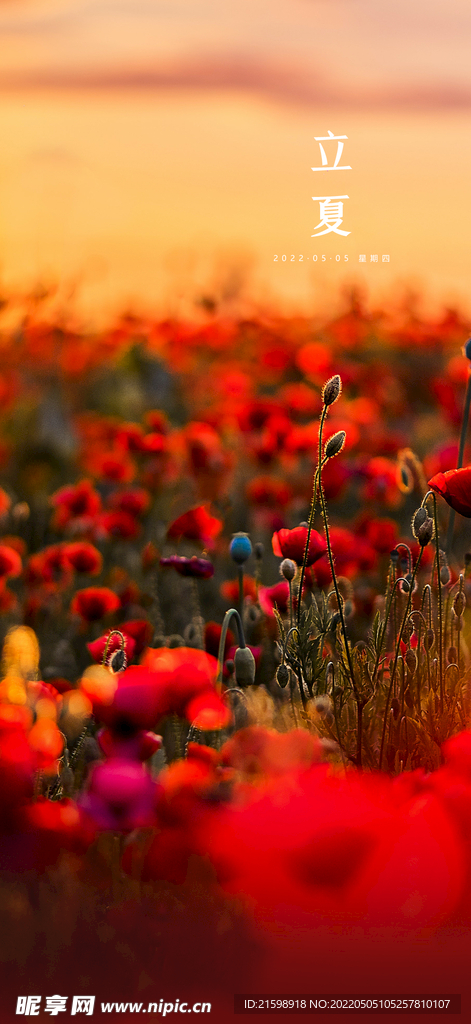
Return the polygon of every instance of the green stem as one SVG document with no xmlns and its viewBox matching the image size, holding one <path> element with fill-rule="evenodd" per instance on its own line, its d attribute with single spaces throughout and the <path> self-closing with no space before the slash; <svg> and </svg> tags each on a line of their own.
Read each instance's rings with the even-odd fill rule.
<svg viewBox="0 0 471 1024">
<path fill-rule="evenodd" d="M 328 407 L 324 405 L 321 417 L 319 431 L 319 448 L 318 463 L 314 474 L 313 487 L 308 523 L 308 527 L 302 567 L 301 572 L 298 595 L 297 619 L 298 625 L 300 624 L 302 594 L 305 572 L 309 555 L 309 547 L 316 509 L 318 485 L 322 460 L 322 436 L 324 424 L 327 413 Z"/>
<path fill-rule="evenodd" d="M 440 571 L 439 546 L 438 519 L 437 512 L 437 501 L 435 493 L 433 492 L 434 521 L 436 548 L 437 578 L 438 610 L 439 638 L 438 648 L 439 660 L 439 676 L 440 698 L 440 706 L 441 714 L 443 711 L 443 630 L 442 589 Z"/>
<path fill-rule="evenodd" d="M 423 549 L 421 546 L 415 567 L 412 574 L 406 609 L 401 624 L 399 635 L 396 646 L 395 655 L 390 681 L 389 689 L 386 702 L 379 759 L 379 771 L 382 767 L 383 754 L 387 721 L 388 721 L 391 696 L 395 678 L 398 660 L 400 652 L 400 645 L 404 627 L 409 615 L 415 580 L 422 556 Z"/>
<path fill-rule="evenodd" d="M 219 690 L 222 684 L 222 676 L 224 660 L 224 655 L 225 643 L 230 621 L 235 616 L 239 639 L 239 648 L 246 648 L 244 633 L 241 618 L 237 609 L 231 608 L 226 613 L 222 625 L 218 653 L 218 670 L 216 684 Z"/>
</svg>

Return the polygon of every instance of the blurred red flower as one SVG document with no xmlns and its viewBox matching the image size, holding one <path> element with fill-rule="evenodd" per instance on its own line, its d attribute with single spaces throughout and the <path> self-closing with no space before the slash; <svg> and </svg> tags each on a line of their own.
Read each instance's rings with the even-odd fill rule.
<svg viewBox="0 0 471 1024">
<path fill-rule="evenodd" d="M 249 501 L 256 505 L 285 507 L 291 501 L 293 492 L 291 486 L 282 480 L 267 476 L 257 476 L 247 485 L 246 492 Z"/>
<path fill-rule="evenodd" d="M 136 476 L 136 468 L 135 464 L 125 448 L 117 447 L 106 452 L 96 451 L 92 450 L 85 459 L 86 468 L 94 476 L 118 483 L 129 483 Z"/>
<path fill-rule="evenodd" d="M 141 531 L 141 525 L 132 514 L 125 511 L 111 511 L 100 514 L 96 522 L 95 531 L 96 539 L 108 539 L 115 537 L 125 540 L 130 540 L 136 538 Z"/>
<path fill-rule="evenodd" d="M 471 465 L 460 469 L 450 470 L 444 473 L 438 473 L 428 481 L 428 486 L 441 495 L 452 509 L 467 518 L 471 518 Z"/>
<path fill-rule="evenodd" d="M 259 599 L 262 610 L 268 615 L 273 617 L 275 606 L 281 614 L 285 614 L 288 610 L 289 594 L 289 586 L 287 581 L 282 581 L 270 587 L 261 586 L 259 589 Z"/>
<path fill-rule="evenodd" d="M 85 479 L 74 485 L 68 485 L 60 489 L 52 495 L 50 499 L 56 510 L 53 517 L 53 526 L 58 530 L 62 530 L 69 525 L 72 520 L 93 519 L 101 508 L 101 500 L 100 496 L 93 486 L 90 480 Z"/>
<path fill-rule="evenodd" d="M 15 577 L 21 574 L 22 568 L 22 562 L 19 554 L 12 548 L 4 544 L 0 544 L 0 578 L 6 578 L 11 576 Z"/>
<path fill-rule="evenodd" d="M 118 596 L 107 587 L 89 587 L 77 592 L 71 602 L 71 612 L 80 615 L 85 621 L 90 622 L 98 621 L 105 616 L 114 612 L 120 607 L 120 601 Z"/>
<path fill-rule="evenodd" d="M 89 543 L 85 542 L 76 542 L 74 543 L 66 544 L 63 549 L 65 558 L 77 572 L 92 575 L 96 575 L 101 572 L 103 561 L 101 554 L 96 547 Z"/>
<path fill-rule="evenodd" d="M 171 523 L 167 531 L 167 538 L 177 540 L 183 538 L 200 542 L 207 548 L 214 548 L 215 544 L 215 539 L 222 530 L 222 521 L 210 515 L 205 506 L 199 506 L 190 510 L 179 517 Z"/>
<path fill-rule="evenodd" d="M 132 516 L 136 517 L 145 513 L 149 507 L 150 501 L 150 497 L 147 491 L 143 488 L 136 488 L 128 489 L 128 490 L 112 494 L 108 503 L 110 507 L 116 510 L 128 513 Z"/>
</svg>

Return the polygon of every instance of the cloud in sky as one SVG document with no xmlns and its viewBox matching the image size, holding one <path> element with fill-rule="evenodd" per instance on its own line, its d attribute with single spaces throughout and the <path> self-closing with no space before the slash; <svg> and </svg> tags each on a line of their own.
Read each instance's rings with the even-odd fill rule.
<svg viewBox="0 0 471 1024">
<path fill-rule="evenodd" d="M 0 0 L 0 42 L 4 41 L 0 88 L 100 89 L 160 89 L 245 90 L 264 98 L 301 105 L 338 104 L 370 109 L 412 106 L 416 109 L 465 109 L 471 105 L 468 40 L 471 34 L 471 5 L 465 0 L 397 0 L 323 0 L 203 0 Z"/>
</svg>

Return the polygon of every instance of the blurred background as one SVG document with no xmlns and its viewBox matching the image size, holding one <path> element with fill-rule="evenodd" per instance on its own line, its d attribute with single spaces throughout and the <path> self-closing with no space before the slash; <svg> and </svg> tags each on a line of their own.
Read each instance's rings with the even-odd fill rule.
<svg viewBox="0 0 471 1024">
<path fill-rule="evenodd" d="M 229 301 L 243 294 L 288 311 L 329 305 L 339 290 L 359 285 L 380 303 L 401 291 L 420 293 L 425 304 L 458 303 L 469 311 L 471 138 L 471 86 L 469 60 L 471 9 L 467 0 L 395 0 L 281 0 L 91 0 L 1 0 L 0 9 L 1 70 L 0 75 L 0 280 L 7 294 L 43 283 L 59 285 L 63 298 L 96 324 L 127 305 L 143 311 L 173 312 L 201 290 L 216 289 Z M 332 234 L 313 240 L 320 208 L 311 197 L 327 193 L 349 195 L 344 207 L 345 238 Z M 348 135 L 342 159 L 352 170 L 320 174 L 310 169 L 321 162 L 317 135 Z"/>
</svg>

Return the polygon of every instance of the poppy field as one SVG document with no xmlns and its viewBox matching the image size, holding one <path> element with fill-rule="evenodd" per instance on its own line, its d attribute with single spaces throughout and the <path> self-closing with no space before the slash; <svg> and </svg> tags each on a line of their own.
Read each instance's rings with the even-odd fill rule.
<svg viewBox="0 0 471 1024">
<path fill-rule="evenodd" d="M 36 296 L 0 334 L 0 639 L 2 644 L 0 694 L 0 896 L 5 1022 L 15 1019 L 16 998 L 32 991 L 48 996 L 86 991 L 108 1000 L 209 999 L 217 1020 L 232 1019 L 235 992 L 463 992 L 471 943 L 471 452 L 466 433 L 470 394 L 469 321 L 452 308 L 428 320 L 412 308 L 370 309 L 354 294 L 331 321 L 259 311 L 239 317 L 206 304 L 191 319 L 152 320 L 124 314 L 106 331 L 88 333 L 65 315 L 51 317 L 44 297 Z"/>
</svg>

